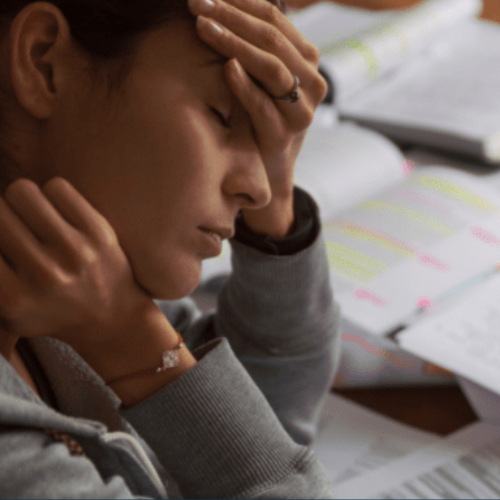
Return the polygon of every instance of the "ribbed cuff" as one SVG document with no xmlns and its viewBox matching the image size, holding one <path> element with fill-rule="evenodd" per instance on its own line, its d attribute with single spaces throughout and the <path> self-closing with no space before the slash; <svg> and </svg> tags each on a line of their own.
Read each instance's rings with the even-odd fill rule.
<svg viewBox="0 0 500 500">
<path fill-rule="evenodd" d="M 217 339 L 194 353 L 198 356 L 207 353 L 196 366 L 174 382 L 143 402 L 131 408 L 120 410 L 122 416 L 129 421 L 153 449 L 162 463 L 177 481 L 183 494 L 189 499 L 201 495 L 205 498 L 219 498 L 236 497 L 243 493 L 262 491 L 280 482 L 295 469 L 308 455 L 307 448 L 295 444 L 283 428 L 263 395 L 234 355 L 226 339 Z"/>
<path fill-rule="evenodd" d="M 315 241 L 320 231 L 320 221 L 318 208 L 311 196 L 300 188 L 295 187 L 294 192 L 294 207 L 295 227 L 292 234 L 283 238 L 273 238 L 269 236 L 255 233 L 247 226 L 243 218 L 237 219 L 236 226 L 236 232 L 234 240 L 259 250 L 265 253 L 273 255 L 281 255 L 286 256 L 295 254 L 305 249 Z"/>
</svg>

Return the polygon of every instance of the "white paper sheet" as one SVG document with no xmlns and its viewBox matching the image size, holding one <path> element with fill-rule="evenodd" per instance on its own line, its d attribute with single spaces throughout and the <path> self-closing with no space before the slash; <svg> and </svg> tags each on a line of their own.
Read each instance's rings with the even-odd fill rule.
<svg viewBox="0 0 500 500">
<path fill-rule="evenodd" d="M 355 124 L 346 122 L 338 123 L 335 109 L 331 106 L 323 105 L 317 110 L 314 121 L 309 130 L 295 166 L 295 184 L 311 194 L 319 206 L 322 219 L 330 218 L 343 210 L 351 207 L 368 196 L 373 196 L 379 191 L 394 184 L 405 177 L 406 160 L 398 148 L 384 136 Z M 201 282 L 205 281 L 217 275 L 228 274 L 231 270 L 229 242 L 224 241 L 222 254 L 216 258 L 205 260 L 203 264 Z"/>
<path fill-rule="evenodd" d="M 500 390 L 500 272 L 498 272 L 487 281 L 474 287 L 472 291 L 456 300 L 453 305 L 445 307 L 443 311 L 432 313 L 398 335 L 398 342 L 405 349 L 411 352 L 475 382 L 498 394 Z M 500 243 L 497 249 L 500 256 Z"/>
<path fill-rule="evenodd" d="M 481 386 L 465 378 L 458 376 L 456 379 L 463 393 L 466 397 L 469 403 L 480 420 L 500 425 L 500 395 Z"/>
<path fill-rule="evenodd" d="M 318 204 L 323 220 L 330 219 L 342 211 L 355 205 L 367 197 L 372 196 L 396 183 L 405 177 L 406 160 L 397 147 L 384 137 L 379 134 L 351 123 L 343 122 L 334 127 L 312 126 L 308 133 L 295 165 L 295 184 L 310 193 Z"/>
<path fill-rule="evenodd" d="M 346 38 L 340 42 L 334 37 L 329 45 L 321 44 L 322 66 L 328 71 L 334 82 L 336 102 L 342 104 L 351 98 L 357 102 L 359 91 L 372 82 L 386 76 L 391 76 L 393 71 L 402 68 L 405 64 L 426 51 L 467 19 L 474 18 L 480 11 L 482 4 L 480 0 L 427 0 L 414 7 L 397 12 L 389 19 L 365 31 Z"/>
<path fill-rule="evenodd" d="M 440 440 L 439 436 L 400 423 L 350 401 L 336 394 L 330 394 L 324 408 L 319 427 L 319 432 L 313 444 L 313 448 L 323 464 L 333 485 L 378 468 L 420 448 Z"/>
<path fill-rule="evenodd" d="M 385 335 L 423 308 L 428 308 L 438 296 L 490 270 L 499 260 L 499 252 L 494 243 L 500 236 L 500 196 L 498 192 L 472 175 L 450 169 L 426 167 L 413 173 L 408 179 L 376 198 L 369 200 L 325 223 L 324 231 L 333 285 L 345 319 L 369 333 Z"/>
<path fill-rule="evenodd" d="M 458 499 L 483 498 L 498 499 L 500 495 L 500 426 L 478 422 L 442 440 L 438 443 L 424 448 L 382 468 L 336 486 L 335 491 L 337 497 L 345 499 L 356 498 L 369 498 Z"/>
<path fill-rule="evenodd" d="M 294 12 L 290 12 L 289 17 L 292 22 L 295 26 L 306 38 L 320 49 L 324 47 L 340 41 L 355 34 L 366 30 L 380 23 L 388 20 L 394 17 L 395 10 L 381 10 L 377 11 L 345 6 L 329 2 L 321 2 L 307 8 Z"/>
<path fill-rule="evenodd" d="M 362 90 L 346 102 L 338 104 L 342 116 L 369 124 L 395 138 L 431 146 L 443 147 L 456 151 L 481 155 L 492 161 L 500 161 L 500 107 L 498 97 L 498 89 L 500 82 L 500 52 L 491 48 L 500 46 L 500 26 L 491 22 L 474 20 L 459 27 L 456 34 L 440 44 L 433 53 L 416 59 L 388 77 L 381 79 Z"/>
</svg>

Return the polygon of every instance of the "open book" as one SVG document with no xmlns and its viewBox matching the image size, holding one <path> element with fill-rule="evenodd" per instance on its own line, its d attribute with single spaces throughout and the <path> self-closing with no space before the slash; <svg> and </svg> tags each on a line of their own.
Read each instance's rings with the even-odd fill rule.
<svg viewBox="0 0 500 500">
<path fill-rule="evenodd" d="M 324 230 L 331 271 L 331 277 L 337 300 L 341 305 L 345 331 L 392 337 L 403 327 L 416 321 L 438 304 L 449 303 L 475 285 L 492 277 L 498 268 L 500 235 L 500 192 L 476 175 L 444 166 L 420 166 L 403 180 L 325 223 Z"/>
<path fill-rule="evenodd" d="M 408 164 L 397 146 L 380 134 L 352 123 L 339 123 L 332 107 L 323 105 L 316 111 L 315 120 L 308 133 L 296 163 L 295 172 L 295 184 L 304 189 L 315 199 L 319 206 L 322 220 L 330 219 L 343 210 L 351 207 L 385 187 L 391 186 L 406 176 L 408 172 Z M 228 274 L 231 270 L 229 243 L 225 241 L 222 253 L 219 257 L 204 261 L 202 272 L 202 283 L 221 275 Z"/>
<path fill-rule="evenodd" d="M 377 130 L 400 142 L 426 145 L 479 157 L 488 162 L 500 162 L 500 103 L 497 90 L 500 86 L 500 26 L 476 18 L 482 7 L 482 0 L 427 0 L 413 8 L 396 11 L 374 12 L 339 6 L 329 2 L 320 3 L 290 16 L 297 28 L 319 48 L 322 56 L 321 66 L 333 82 L 335 104 L 341 116 Z"/>
</svg>

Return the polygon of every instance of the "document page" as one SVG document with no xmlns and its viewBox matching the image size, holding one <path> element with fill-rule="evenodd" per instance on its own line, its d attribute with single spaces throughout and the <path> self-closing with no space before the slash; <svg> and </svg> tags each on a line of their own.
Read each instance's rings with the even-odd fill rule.
<svg viewBox="0 0 500 500">
<path fill-rule="evenodd" d="M 483 279 L 496 265 L 499 259 L 500 225 L 500 194 L 470 174 L 439 167 L 426 167 L 417 170 L 405 180 L 381 195 L 367 200 L 323 224 L 332 282 L 344 319 L 368 333 L 386 335 L 393 329 L 421 311 L 432 306 L 433 302 L 447 293 L 455 293 Z"/>
<path fill-rule="evenodd" d="M 319 3 L 298 11 L 291 11 L 287 16 L 299 31 L 311 42 L 321 50 L 329 47 L 353 35 L 367 30 L 392 18 L 397 11 L 391 10 L 381 10 L 377 11 L 341 5 L 328 1 Z"/>
<path fill-rule="evenodd" d="M 335 485 L 336 498 L 351 499 L 367 498 L 376 499 L 389 498 L 400 499 L 404 498 L 421 499 L 469 499 L 473 498 L 496 499 L 500 498 L 500 426 L 478 422 L 436 443 L 408 455 L 378 470 L 366 474 L 358 478 Z"/>
<path fill-rule="evenodd" d="M 442 437 L 406 425 L 386 417 L 351 401 L 336 394 L 329 394 L 320 420 L 318 434 L 312 446 L 323 465 L 333 485 L 340 483 L 365 474 L 369 471 L 375 470 L 420 448 L 439 441 Z"/>
<path fill-rule="evenodd" d="M 500 101 L 497 96 L 500 83 L 500 51 L 491 49 L 500 46 L 500 27 L 493 22 L 474 20 L 460 26 L 448 40 L 437 45 L 432 52 L 403 67 L 388 78 L 383 78 L 362 90 L 346 102 L 339 103 L 340 112 L 343 117 L 357 120 L 361 124 L 372 126 L 396 139 L 404 140 L 424 145 L 440 147 L 483 157 L 493 162 L 500 161 Z"/>
<path fill-rule="evenodd" d="M 417 169 L 420 167 L 437 165 L 449 167 L 467 172 L 472 173 L 478 178 L 487 182 L 489 186 L 494 187 L 500 194 L 500 170 L 497 166 L 485 163 L 479 160 L 475 161 L 461 155 L 452 155 L 435 151 L 424 147 L 414 147 L 404 152 L 407 160 L 414 164 Z"/>
<path fill-rule="evenodd" d="M 443 310 L 439 313 L 439 302 L 437 306 L 437 311 L 424 316 L 417 323 L 405 330 L 397 336 L 400 346 L 406 350 L 471 380 L 500 395 L 500 262 L 496 272 L 487 282 L 477 286 L 471 291 L 446 308 L 446 301 Z M 497 251 L 500 255 L 500 240 L 497 245 Z"/>
<path fill-rule="evenodd" d="M 316 112 L 314 121 L 308 132 L 295 166 L 295 184 L 310 193 L 319 206 L 321 219 L 330 219 L 342 211 L 355 205 L 362 200 L 402 180 L 408 172 L 408 163 L 396 145 L 380 134 L 350 122 L 338 123 L 333 106 L 323 104 Z M 222 254 L 216 258 L 204 260 L 202 270 L 202 283 L 220 274 L 227 274 L 231 271 L 230 254 L 230 246 L 226 239 L 223 244 Z"/>
<path fill-rule="evenodd" d="M 312 126 L 308 133 L 295 165 L 295 184 L 304 189 L 315 199 L 320 209 L 322 219 L 330 219 L 342 211 L 355 205 L 367 197 L 372 196 L 402 180 L 408 172 L 406 159 L 394 144 L 382 135 L 353 123 L 343 122 L 334 127 Z"/>
<path fill-rule="evenodd" d="M 329 45 L 324 43 L 319 46 L 322 57 L 321 64 L 327 71 L 334 82 L 336 103 L 341 105 L 350 98 L 357 100 L 359 90 L 382 77 L 392 76 L 393 71 L 402 67 L 426 49 L 432 47 L 439 39 L 446 39 L 448 33 L 459 26 L 466 20 L 471 19 L 478 15 L 482 6 L 481 0 L 427 0 L 415 7 L 401 10 L 385 21 L 363 32 L 352 35 L 339 42 L 335 36 Z"/>
</svg>

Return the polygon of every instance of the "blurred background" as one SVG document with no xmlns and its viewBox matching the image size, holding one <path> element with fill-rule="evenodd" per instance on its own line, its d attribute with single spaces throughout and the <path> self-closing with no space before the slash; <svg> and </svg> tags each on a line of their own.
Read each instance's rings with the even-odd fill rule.
<svg viewBox="0 0 500 500">
<path fill-rule="evenodd" d="M 375 10 L 401 8 L 408 7 L 420 3 L 420 0 L 337 0 L 335 3 L 356 7 L 366 8 Z M 493 20 L 500 23 L 500 0 L 483 0 L 484 5 L 484 9 L 481 17 L 487 19 Z M 287 4 L 290 8 L 299 9 L 316 3 L 320 0 L 287 0 Z"/>
</svg>

